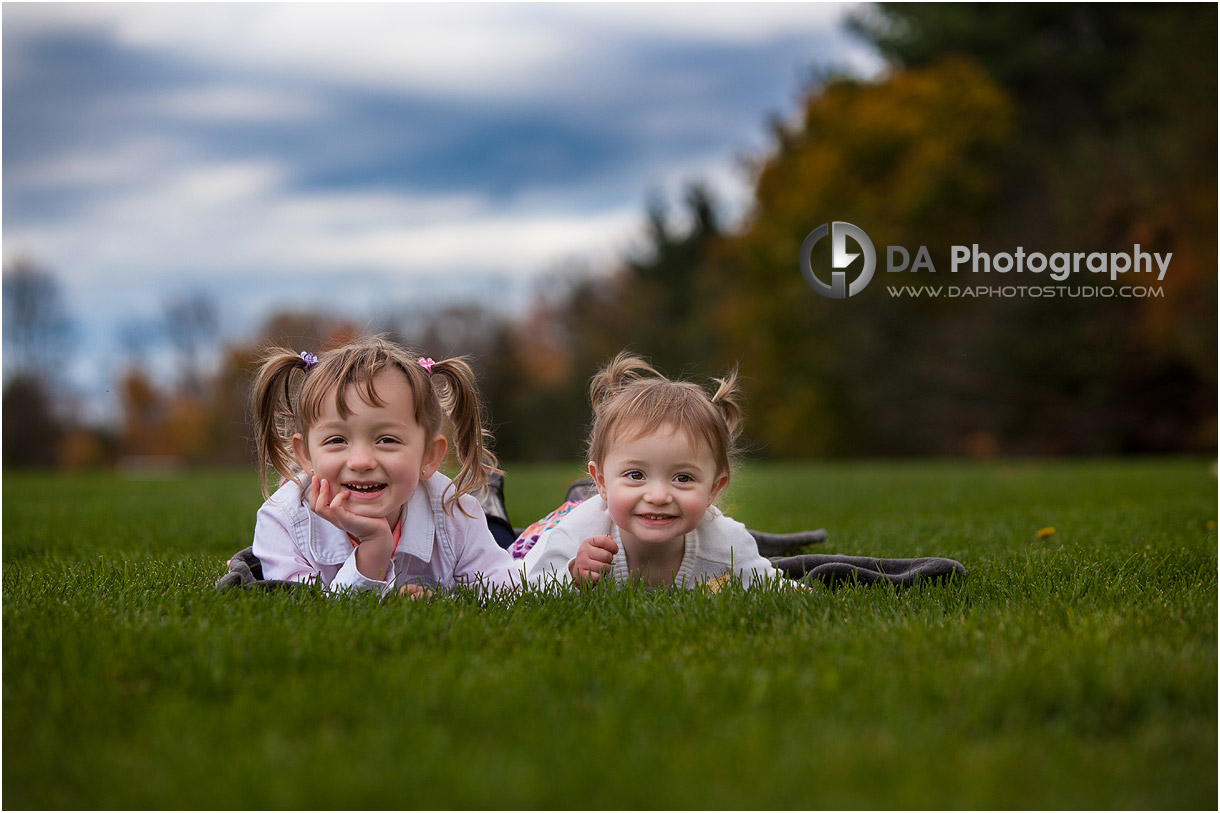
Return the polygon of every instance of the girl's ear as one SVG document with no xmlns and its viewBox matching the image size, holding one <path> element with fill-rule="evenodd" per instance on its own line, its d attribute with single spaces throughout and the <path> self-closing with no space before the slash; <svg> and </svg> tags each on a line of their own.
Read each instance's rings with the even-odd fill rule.
<svg viewBox="0 0 1220 813">
<path fill-rule="evenodd" d="M 604 499 L 606 498 L 606 489 L 604 479 L 604 475 L 599 471 L 596 463 L 591 461 L 588 463 L 588 471 L 596 486 L 599 495 Z"/>
<path fill-rule="evenodd" d="M 421 465 L 421 479 L 426 479 L 438 470 L 444 459 L 447 448 L 447 441 L 443 434 L 438 434 L 427 444 Z"/>
<path fill-rule="evenodd" d="M 730 476 L 727 472 L 723 472 L 715 480 L 711 489 L 709 497 L 709 506 L 717 500 L 719 496 L 727 486 L 730 480 Z"/>
<path fill-rule="evenodd" d="M 295 433 L 292 438 L 293 448 L 294 452 L 299 463 L 304 471 L 312 473 L 313 467 L 309 453 L 308 445 L 303 436 L 299 433 Z"/>
</svg>

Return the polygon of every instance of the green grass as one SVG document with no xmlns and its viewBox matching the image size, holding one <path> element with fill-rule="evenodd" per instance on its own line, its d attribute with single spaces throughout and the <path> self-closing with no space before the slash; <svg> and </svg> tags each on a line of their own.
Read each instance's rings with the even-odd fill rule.
<svg viewBox="0 0 1220 813">
<path fill-rule="evenodd" d="M 826 552 L 897 557 L 940 554 L 960 560 L 970 569 L 966 583 L 901 592 L 871 587 L 806 593 L 653 594 L 610 586 L 588 594 L 528 595 L 512 605 L 456 595 L 432 602 L 328 600 L 314 594 L 212 593 L 223 559 L 249 541 L 260 493 L 252 473 L 211 473 L 140 482 L 112 477 L 5 474 L 3 486 L 3 806 L 17 808 L 1214 808 L 1217 803 L 1217 483 L 1210 460 L 978 464 L 936 462 L 757 465 L 740 472 L 724 507 L 751 526 L 779 531 L 827 527 Z M 509 466 L 507 499 L 518 526 L 555 507 L 578 468 Z"/>
</svg>

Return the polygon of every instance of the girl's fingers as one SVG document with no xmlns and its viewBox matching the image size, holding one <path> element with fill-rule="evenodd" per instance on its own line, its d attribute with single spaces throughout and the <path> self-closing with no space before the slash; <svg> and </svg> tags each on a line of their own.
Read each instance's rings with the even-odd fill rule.
<svg viewBox="0 0 1220 813">
<path fill-rule="evenodd" d="M 332 496 L 329 481 L 319 478 L 319 483 L 313 503 L 314 512 L 329 520 L 335 519 L 335 510 L 343 507 L 345 493 Z"/>
<path fill-rule="evenodd" d="M 590 538 L 590 545 L 599 550 L 607 552 L 611 556 L 618 552 L 618 544 L 608 535 L 598 535 Z"/>
<path fill-rule="evenodd" d="M 324 479 L 315 477 L 315 481 L 317 485 L 316 493 L 311 485 L 311 495 L 316 495 L 314 499 L 315 511 L 320 507 L 328 505 L 330 501 L 329 490 L 329 483 Z"/>
<path fill-rule="evenodd" d="M 333 499 L 329 505 L 333 508 L 340 508 L 347 500 L 351 493 L 346 491 L 340 491 Z"/>
<path fill-rule="evenodd" d="M 349 497 L 349 493 L 341 490 L 332 496 L 329 482 L 322 478 L 315 503 L 315 512 L 323 512 L 329 509 L 338 509 L 342 507 Z"/>
</svg>

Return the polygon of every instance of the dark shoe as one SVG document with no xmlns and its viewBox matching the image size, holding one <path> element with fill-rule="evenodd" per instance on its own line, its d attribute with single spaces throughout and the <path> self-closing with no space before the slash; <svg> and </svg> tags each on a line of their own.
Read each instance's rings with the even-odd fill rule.
<svg viewBox="0 0 1220 813">
<path fill-rule="evenodd" d="M 504 495 L 504 478 L 501 472 L 492 472 L 488 477 L 486 486 L 473 494 L 479 501 L 487 517 L 502 520 L 505 525 L 509 525 L 509 520 Z"/>
<path fill-rule="evenodd" d="M 497 544 L 506 550 L 512 544 L 520 533 L 511 524 L 508 517 L 504 493 L 504 478 L 502 472 L 492 472 L 488 477 L 487 485 L 482 489 L 474 493 L 484 511 L 489 529 Z"/>
<path fill-rule="evenodd" d="M 765 557 L 782 556 L 791 553 L 804 546 L 823 543 L 827 538 L 827 532 L 824 528 L 816 530 L 784 534 L 774 534 L 752 530 L 748 531 L 756 541 L 760 554 Z"/>
<path fill-rule="evenodd" d="M 598 493 L 596 486 L 591 479 L 582 479 L 575 482 L 569 487 L 565 496 L 565 502 L 572 501 L 580 502 L 591 498 Z"/>
</svg>

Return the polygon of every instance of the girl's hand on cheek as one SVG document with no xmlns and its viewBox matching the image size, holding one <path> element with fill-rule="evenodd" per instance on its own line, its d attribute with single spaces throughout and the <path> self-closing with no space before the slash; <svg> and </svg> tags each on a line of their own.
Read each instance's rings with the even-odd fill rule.
<svg viewBox="0 0 1220 813">
<path fill-rule="evenodd" d="M 350 494 L 345 491 L 332 495 L 329 481 L 314 476 L 311 481 L 309 496 L 311 508 L 317 515 L 364 543 L 384 533 L 385 541 L 392 541 L 392 534 L 389 522 L 382 517 L 367 517 L 349 511 L 345 506 Z"/>
<path fill-rule="evenodd" d="M 310 507 L 317 515 L 358 540 L 355 554 L 357 570 L 368 579 L 386 580 L 393 547 L 392 531 L 388 522 L 384 517 L 365 517 L 347 510 L 345 504 L 350 494 L 344 491 L 332 497 L 329 481 L 314 476 L 310 485 Z"/>
</svg>

